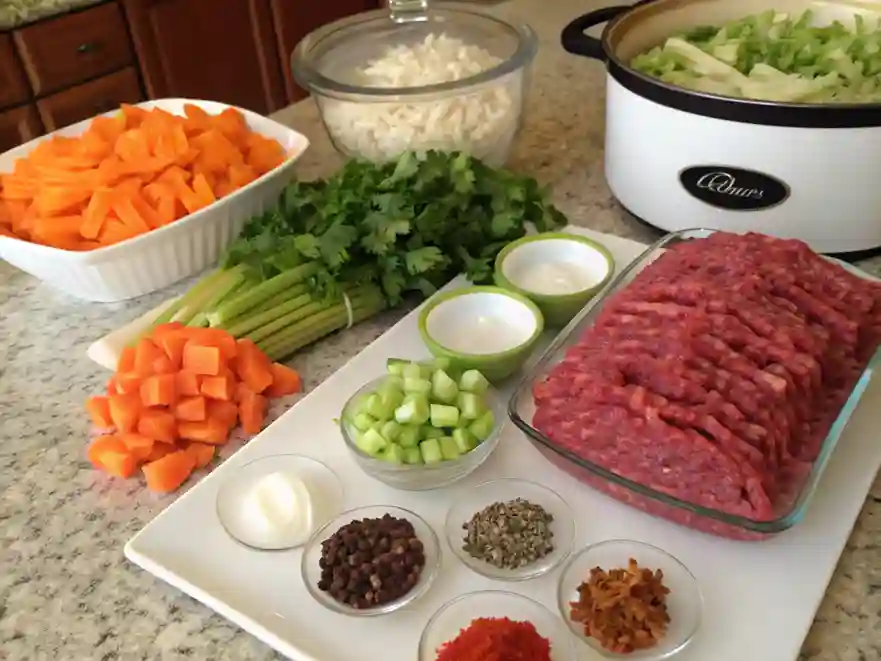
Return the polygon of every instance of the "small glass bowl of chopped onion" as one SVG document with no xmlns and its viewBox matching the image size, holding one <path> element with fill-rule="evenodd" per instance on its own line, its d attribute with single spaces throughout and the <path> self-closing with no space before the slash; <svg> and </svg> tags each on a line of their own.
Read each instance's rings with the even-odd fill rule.
<svg viewBox="0 0 881 661">
<path fill-rule="evenodd" d="M 703 597 L 695 577 L 681 561 L 658 547 L 639 541 L 623 539 L 613 539 L 589 545 L 574 554 L 563 568 L 558 581 L 557 598 L 560 615 L 576 637 L 604 657 L 643 661 L 661 661 L 669 659 L 681 651 L 692 641 L 700 626 L 703 606 Z M 662 618 L 658 604 L 663 602 L 668 620 L 664 633 L 656 636 L 654 644 L 642 649 L 614 651 L 602 645 L 598 639 L 584 633 L 588 625 L 609 633 L 609 623 L 601 616 L 605 607 L 613 614 L 615 608 L 628 609 L 627 599 L 632 600 L 634 614 L 649 613 L 648 620 L 654 623 Z M 644 635 L 640 632 L 615 630 L 618 635 Z M 659 588 L 669 590 L 666 595 L 659 594 Z M 582 591 L 591 598 L 581 597 Z M 592 579 L 593 571 L 599 573 Z"/>
<path fill-rule="evenodd" d="M 537 39 L 527 26 L 515 25 L 463 5 L 445 4 L 424 10 L 378 10 L 355 15 L 317 29 L 300 42 L 292 54 L 291 63 L 295 80 L 312 94 L 333 144 L 344 155 L 376 163 L 391 162 L 407 151 L 460 151 L 481 159 L 490 166 L 501 166 L 505 163 L 521 124 L 529 71 L 537 50 Z M 427 3 L 397 2 L 401 5 L 423 5 Z"/>
</svg>

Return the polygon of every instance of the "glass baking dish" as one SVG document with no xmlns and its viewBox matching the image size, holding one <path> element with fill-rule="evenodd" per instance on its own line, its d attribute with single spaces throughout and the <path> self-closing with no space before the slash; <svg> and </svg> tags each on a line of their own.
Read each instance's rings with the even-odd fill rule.
<svg viewBox="0 0 881 661">
<path fill-rule="evenodd" d="M 509 416 L 515 424 L 550 462 L 590 486 L 626 504 L 646 512 L 709 534 L 746 541 L 762 540 L 788 529 L 802 519 L 831 456 L 852 414 L 859 402 L 881 357 L 881 348 L 876 351 L 864 369 L 824 440 L 817 458 L 806 473 L 802 484 L 796 486 L 796 492 L 783 511 L 777 512 L 772 520 L 755 520 L 688 502 L 619 475 L 561 447 L 532 425 L 535 408 L 532 392 L 534 384 L 542 380 L 593 323 L 608 300 L 625 287 L 668 248 L 680 242 L 702 240 L 713 234 L 714 230 L 694 229 L 669 234 L 645 251 L 629 265 L 589 304 L 561 332 L 519 383 L 509 402 Z M 837 262 L 852 273 L 869 280 L 869 275 L 845 263 Z"/>
</svg>

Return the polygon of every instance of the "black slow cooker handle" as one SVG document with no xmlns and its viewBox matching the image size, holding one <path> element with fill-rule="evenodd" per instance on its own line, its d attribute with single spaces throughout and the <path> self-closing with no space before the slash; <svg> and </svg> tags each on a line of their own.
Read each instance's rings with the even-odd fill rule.
<svg viewBox="0 0 881 661">
<path fill-rule="evenodd" d="M 608 21 L 628 10 L 633 6 L 613 6 L 598 9 L 576 18 L 565 27 L 561 34 L 561 43 L 564 49 L 569 53 L 604 61 L 606 59 L 601 40 L 584 34 L 587 29 Z"/>
</svg>

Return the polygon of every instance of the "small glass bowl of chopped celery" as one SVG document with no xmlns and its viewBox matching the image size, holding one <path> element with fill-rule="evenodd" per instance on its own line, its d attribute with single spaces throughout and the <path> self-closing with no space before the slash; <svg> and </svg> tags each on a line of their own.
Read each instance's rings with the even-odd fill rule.
<svg viewBox="0 0 881 661">
<path fill-rule="evenodd" d="M 351 396 L 344 407 L 340 420 L 341 435 L 357 464 L 369 475 L 393 488 L 411 491 L 435 489 L 449 485 L 469 475 L 489 457 L 497 445 L 505 418 L 504 399 L 493 389 L 484 376 L 475 370 L 457 371 L 444 359 L 417 362 L 389 359 L 387 374 L 366 384 Z"/>
<path fill-rule="evenodd" d="M 571 509 L 564 499 L 552 489 L 530 481 L 514 478 L 502 478 L 486 482 L 470 489 L 449 508 L 445 523 L 445 536 L 451 549 L 460 561 L 476 573 L 495 580 L 512 581 L 524 581 L 544 575 L 560 565 L 570 555 L 574 542 L 576 527 Z"/>
</svg>

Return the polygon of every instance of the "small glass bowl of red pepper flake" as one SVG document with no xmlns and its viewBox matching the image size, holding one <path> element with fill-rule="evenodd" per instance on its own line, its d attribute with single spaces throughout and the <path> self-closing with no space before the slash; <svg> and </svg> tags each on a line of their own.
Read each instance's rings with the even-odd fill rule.
<svg viewBox="0 0 881 661">
<path fill-rule="evenodd" d="M 561 619 L 540 603 L 524 596 L 506 591 L 480 591 L 462 595 L 444 604 L 428 621 L 419 642 L 419 661 L 479 661 L 485 659 L 528 659 L 532 661 L 575 661 L 576 656 L 573 638 Z"/>
</svg>

